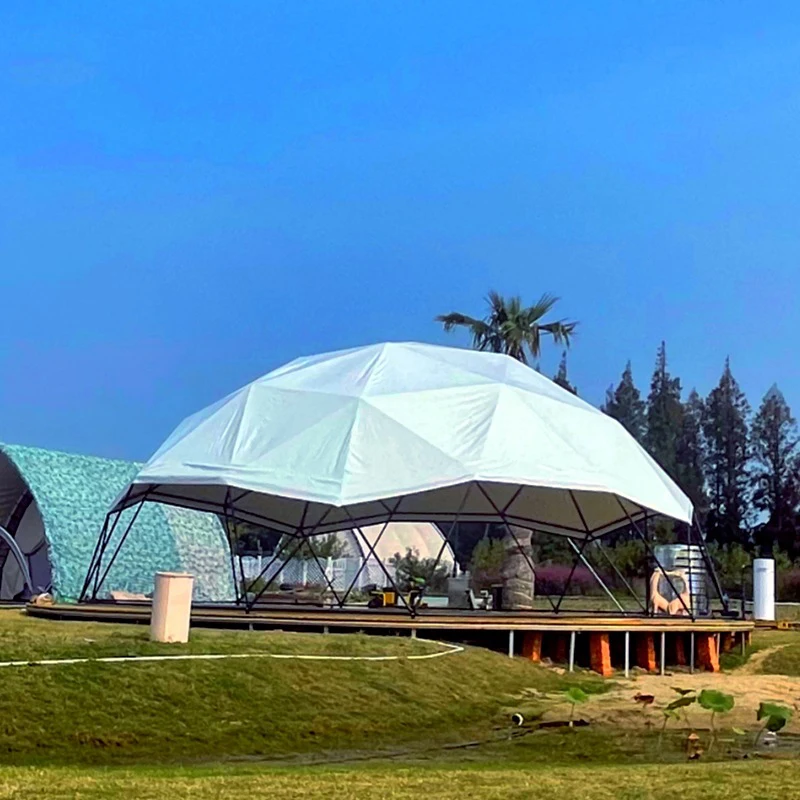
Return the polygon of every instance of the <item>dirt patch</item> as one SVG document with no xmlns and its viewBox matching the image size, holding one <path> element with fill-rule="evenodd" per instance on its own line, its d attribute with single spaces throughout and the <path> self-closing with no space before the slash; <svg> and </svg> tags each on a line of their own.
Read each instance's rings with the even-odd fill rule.
<svg viewBox="0 0 800 800">
<path fill-rule="evenodd" d="M 664 718 L 659 710 L 679 696 L 671 687 L 696 690 L 715 689 L 733 695 L 736 704 L 732 711 L 718 718 L 718 726 L 747 728 L 754 725 L 759 704 L 764 701 L 778 702 L 800 712 L 800 678 L 777 675 L 762 675 L 755 672 L 761 662 L 780 647 L 762 650 L 753 655 L 746 666 L 729 673 L 678 673 L 666 676 L 643 674 L 618 681 L 615 687 L 606 694 L 595 696 L 580 708 L 580 715 L 591 722 L 621 726 L 645 726 L 648 720 L 654 725 L 660 725 Z M 688 708 L 689 725 L 700 729 L 708 728 L 710 714 L 695 704 Z M 645 711 L 632 699 L 636 693 L 655 696 L 655 702 Z M 800 733 L 800 713 L 795 713 L 795 718 L 786 730 Z"/>
</svg>

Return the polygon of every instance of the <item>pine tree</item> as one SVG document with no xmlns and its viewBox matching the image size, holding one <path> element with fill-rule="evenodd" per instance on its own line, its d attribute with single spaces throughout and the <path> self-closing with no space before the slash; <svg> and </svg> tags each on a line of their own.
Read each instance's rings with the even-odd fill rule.
<svg viewBox="0 0 800 800">
<path fill-rule="evenodd" d="M 681 431 L 683 410 L 681 402 L 681 387 L 679 378 L 672 378 L 667 370 L 666 349 L 663 341 L 658 350 L 650 391 L 647 402 L 645 445 L 652 456 L 672 478 L 677 478 L 677 447 Z"/>
<path fill-rule="evenodd" d="M 800 457 L 798 453 L 798 431 L 797 424 L 783 395 L 775 385 L 766 394 L 752 424 L 751 437 L 755 467 L 753 471 L 753 505 L 766 514 L 767 518 L 759 533 L 759 538 L 768 550 L 774 542 L 794 556 L 798 549 L 796 541 L 796 518 L 800 489 Z"/>
<path fill-rule="evenodd" d="M 640 393 L 633 381 L 631 365 L 629 360 L 618 385 L 615 390 L 613 386 L 608 389 L 605 403 L 601 409 L 606 413 L 619 421 L 637 441 L 642 442 L 644 438 L 645 428 L 645 404 L 642 400 Z"/>
<path fill-rule="evenodd" d="M 707 507 L 707 498 L 705 488 L 705 444 L 703 436 L 704 404 L 696 390 L 693 388 L 682 408 L 681 419 L 681 428 L 676 447 L 676 468 L 677 482 L 693 503 L 696 512 L 703 516 Z"/>
<path fill-rule="evenodd" d="M 710 509 L 707 524 L 709 536 L 721 543 L 743 542 L 748 537 L 745 528 L 749 509 L 748 500 L 750 447 L 748 437 L 748 422 L 750 407 L 731 371 L 728 358 L 718 387 L 709 394 L 704 407 L 703 431 L 707 447 L 707 471 Z"/>
<path fill-rule="evenodd" d="M 577 388 L 569 382 L 567 371 L 567 354 L 564 350 L 559 366 L 557 374 L 554 376 L 553 381 L 560 386 L 575 395 L 578 394 Z"/>
</svg>

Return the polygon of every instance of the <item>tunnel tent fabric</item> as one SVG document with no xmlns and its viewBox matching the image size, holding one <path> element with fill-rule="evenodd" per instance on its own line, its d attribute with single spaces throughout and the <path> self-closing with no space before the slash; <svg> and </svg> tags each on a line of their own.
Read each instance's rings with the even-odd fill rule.
<svg viewBox="0 0 800 800">
<path fill-rule="evenodd" d="M 6 523 L 26 491 L 33 498 L 17 527 L 18 542 L 29 555 L 35 584 L 41 583 L 49 566 L 53 595 L 60 601 L 77 601 L 108 508 L 120 490 L 134 477 L 141 465 L 130 462 L 57 452 L 38 448 L 0 444 L 0 524 Z M 142 509 L 135 522 L 135 535 L 128 537 L 106 579 L 103 589 L 148 594 L 152 592 L 154 573 L 159 570 L 188 571 L 195 575 L 195 597 L 196 601 L 231 602 L 235 597 L 227 539 L 218 517 L 189 510 L 150 505 Z M 3 580 L 20 582 L 13 564 L 7 558 L 2 575 Z M 127 520 L 135 512 L 129 509 L 124 516 Z"/>
<path fill-rule="evenodd" d="M 509 523 L 579 538 L 603 534 L 650 513 L 692 523 L 691 501 L 618 422 L 518 361 L 504 355 L 413 343 L 386 343 L 299 359 L 270 373 L 184 420 L 141 470 L 114 505 L 119 510 L 145 499 L 201 510 L 218 510 L 232 500 L 237 517 L 289 532 L 302 529 L 320 534 L 384 521 L 440 521 L 459 512 L 462 519 L 495 521 L 501 513 Z"/>
<path fill-rule="evenodd" d="M 47 551 L 47 543 L 42 519 L 36 502 L 31 502 L 26 508 L 13 534 L 15 540 L 26 560 L 32 583 L 29 590 L 35 594 L 50 590 L 52 583 L 52 573 Z M 21 596 L 26 588 L 22 567 L 10 553 L 3 563 L 0 573 L 0 600 L 9 601 Z"/>
</svg>

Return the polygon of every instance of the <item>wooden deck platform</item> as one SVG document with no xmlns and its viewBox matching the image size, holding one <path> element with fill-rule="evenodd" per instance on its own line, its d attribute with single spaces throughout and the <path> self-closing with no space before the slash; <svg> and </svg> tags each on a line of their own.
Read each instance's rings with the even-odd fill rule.
<svg viewBox="0 0 800 800">
<path fill-rule="evenodd" d="M 404 610 L 355 608 L 337 609 L 298 605 L 259 607 L 249 612 L 234 606 L 195 605 L 192 610 L 191 625 L 204 627 L 332 633 L 359 632 L 381 635 L 419 636 L 485 646 L 537 661 L 543 658 L 567 664 L 570 670 L 576 665 L 585 665 L 607 676 L 616 668 L 628 675 L 632 666 L 665 674 L 667 664 L 690 668 L 719 670 L 719 654 L 738 645 L 744 650 L 754 627 L 753 621 L 716 617 L 699 618 L 694 621 L 685 617 L 655 617 L 576 613 L 467 611 L 440 609 L 423 609 L 413 618 Z M 27 605 L 27 614 L 50 619 L 149 624 L 151 611 L 149 602 L 58 604 L 47 606 Z"/>
<path fill-rule="evenodd" d="M 403 609 L 327 609 L 301 605 L 259 607 L 249 612 L 234 606 L 195 605 L 192 610 L 192 624 L 224 628 L 315 630 L 327 629 L 406 632 L 414 630 L 467 632 L 471 631 L 614 632 L 693 632 L 728 633 L 753 631 L 754 622 L 720 617 L 697 618 L 694 622 L 686 617 L 650 617 L 630 615 L 609 615 L 566 612 L 557 614 L 545 612 L 508 612 L 424 609 L 413 618 Z M 49 606 L 27 605 L 28 614 L 51 619 L 146 623 L 150 617 L 150 603 L 140 602 L 56 604 Z"/>
</svg>

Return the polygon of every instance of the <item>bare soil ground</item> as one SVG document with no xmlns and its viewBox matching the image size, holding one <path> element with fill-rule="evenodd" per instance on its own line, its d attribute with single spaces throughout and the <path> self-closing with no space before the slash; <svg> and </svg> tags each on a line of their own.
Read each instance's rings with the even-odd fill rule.
<svg viewBox="0 0 800 800">
<path fill-rule="evenodd" d="M 781 675 L 760 674 L 763 661 L 788 645 L 778 645 L 756 651 L 743 666 L 733 671 L 716 673 L 700 672 L 695 673 L 677 672 L 663 676 L 645 673 L 636 673 L 629 679 L 618 680 L 610 692 L 595 696 L 580 708 L 580 716 L 594 723 L 618 726 L 641 726 L 649 719 L 653 725 L 661 725 L 663 718 L 659 710 L 679 696 L 671 687 L 697 690 L 716 689 L 735 696 L 735 707 L 731 712 L 718 719 L 718 725 L 743 727 L 753 726 L 759 704 L 764 701 L 778 702 L 800 711 L 800 678 Z M 688 710 L 688 719 L 691 726 L 701 729 L 708 727 L 709 713 L 693 704 Z M 655 702 L 644 711 L 633 699 L 636 693 L 654 696 Z M 787 731 L 800 732 L 800 714 L 796 712 L 794 721 L 788 726 Z"/>
</svg>

